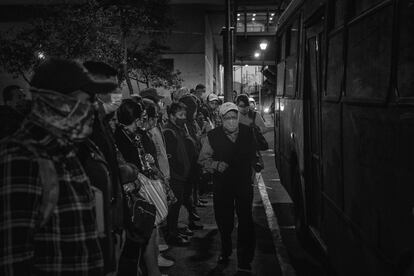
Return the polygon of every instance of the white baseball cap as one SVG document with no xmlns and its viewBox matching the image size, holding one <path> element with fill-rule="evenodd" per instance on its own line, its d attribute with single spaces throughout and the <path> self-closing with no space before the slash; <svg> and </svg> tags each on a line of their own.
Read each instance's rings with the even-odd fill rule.
<svg viewBox="0 0 414 276">
<path fill-rule="evenodd" d="M 230 111 L 234 111 L 238 112 L 238 108 L 235 103 L 229 102 L 225 102 L 227 103 L 222 104 L 219 111 L 220 115 L 222 116 L 229 112 Z"/>
<path fill-rule="evenodd" d="M 216 94 L 212 93 L 207 96 L 207 101 L 210 102 L 215 101 L 219 101 L 218 96 Z"/>
</svg>

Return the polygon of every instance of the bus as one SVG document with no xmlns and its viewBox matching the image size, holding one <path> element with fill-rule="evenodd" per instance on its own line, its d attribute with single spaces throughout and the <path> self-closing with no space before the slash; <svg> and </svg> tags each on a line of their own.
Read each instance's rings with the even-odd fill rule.
<svg viewBox="0 0 414 276">
<path fill-rule="evenodd" d="M 275 160 L 282 184 L 290 194 L 295 204 L 295 225 L 298 236 L 315 242 L 324 254 L 336 275 L 414 275 L 413 263 L 414 253 L 414 0 L 292 0 L 279 18 L 276 33 L 276 59 L 277 75 L 274 110 L 275 118 Z"/>
</svg>

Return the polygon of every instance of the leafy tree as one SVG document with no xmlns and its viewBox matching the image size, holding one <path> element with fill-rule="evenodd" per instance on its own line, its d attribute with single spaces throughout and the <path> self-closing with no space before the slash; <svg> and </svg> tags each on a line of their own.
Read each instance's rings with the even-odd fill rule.
<svg viewBox="0 0 414 276">
<path fill-rule="evenodd" d="M 168 34 L 173 22 L 168 15 L 168 0 L 142 0 L 138 1 L 126 0 L 111 0 L 103 1 L 89 0 L 81 5 L 46 5 L 36 9 L 37 13 L 29 23 L 27 27 L 22 30 L 11 29 L 7 32 L 0 34 L 0 65 L 8 72 L 16 76 L 22 76 L 27 82 L 31 70 L 36 67 L 44 56 L 56 56 L 73 59 L 95 59 L 104 61 L 121 68 L 123 73 L 120 77 L 127 82 L 130 91 L 132 94 L 132 86 L 130 80 L 131 73 L 146 74 L 153 84 L 157 84 L 156 79 L 165 84 L 172 83 L 177 79 L 174 74 L 169 74 L 159 66 L 162 43 L 152 44 L 152 47 L 160 47 L 155 51 L 157 55 L 150 55 L 151 60 L 146 57 L 145 63 L 130 63 L 134 60 L 127 56 L 132 53 L 136 56 L 146 56 L 141 53 L 146 51 L 149 47 L 144 41 L 162 41 Z M 154 70 L 147 70 L 152 65 L 154 66 Z M 147 66 L 141 69 L 136 65 Z"/>
</svg>

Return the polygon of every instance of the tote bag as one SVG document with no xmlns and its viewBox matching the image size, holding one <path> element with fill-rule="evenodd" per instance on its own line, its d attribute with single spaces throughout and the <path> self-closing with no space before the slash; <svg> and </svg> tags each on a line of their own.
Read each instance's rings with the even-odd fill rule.
<svg viewBox="0 0 414 276">
<path fill-rule="evenodd" d="M 168 210 L 167 197 L 166 192 L 162 180 L 158 179 L 156 180 L 150 179 L 144 175 L 138 172 L 138 178 L 142 185 L 140 190 L 140 194 L 146 198 L 155 205 L 156 209 L 155 225 L 159 225 L 163 221 L 164 221 L 168 214 Z"/>
</svg>

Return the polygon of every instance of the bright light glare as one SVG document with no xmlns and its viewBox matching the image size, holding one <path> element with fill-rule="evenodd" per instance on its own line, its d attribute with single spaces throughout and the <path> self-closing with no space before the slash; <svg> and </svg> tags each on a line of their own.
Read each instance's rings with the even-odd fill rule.
<svg viewBox="0 0 414 276">
<path fill-rule="evenodd" d="M 269 113 L 270 110 L 269 107 L 265 107 L 267 108 L 264 108 L 264 111 L 265 113 Z"/>
<path fill-rule="evenodd" d="M 269 17 L 271 18 L 268 20 L 272 21 L 273 19 L 273 17 Z"/>
<path fill-rule="evenodd" d="M 237 16 L 240 16 L 240 13 L 238 13 Z"/>
<path fill-rule="evenodd" d="M 255 18 L 252 18 L 252 21 L 255 21 Z"/>
<path fill-rule="evenodd" d="M 259 44 L 261 50 L 266 50 L 266 49 L 268 45 L 268 43 L 266 42 L 261 42 L 260 45 Z"/>
<path fill-rule="evenodd" d="M 45 59 L 45 54 L 42 52 L 38 52 L 37 57 L 42 60 Z"/>
<path fill-rule="evenodd" d="M 255 59 L 256 58 L 260 57 L 260 53 L 259 52 L 255 52 L 254 55 Z"/>
<path fill-rule="evenodd" d="M 275 14 L 276 13 L 271 13 L 271 16 L 274 16 Z"/>
<path fill-rule="evenodd" d="M 237 18 L 237 21 L 240 21 L 240 18 Z"/>
<path fill-rule="evenodd" d="M 255 12 L 254 14 L 253 12 L 253 17 L 256 16 Z"/>
<path fill-rule="evenodd" d="M 248 67 L 247 63 L 245 66 L 246 67 Z"/>
</svg>

